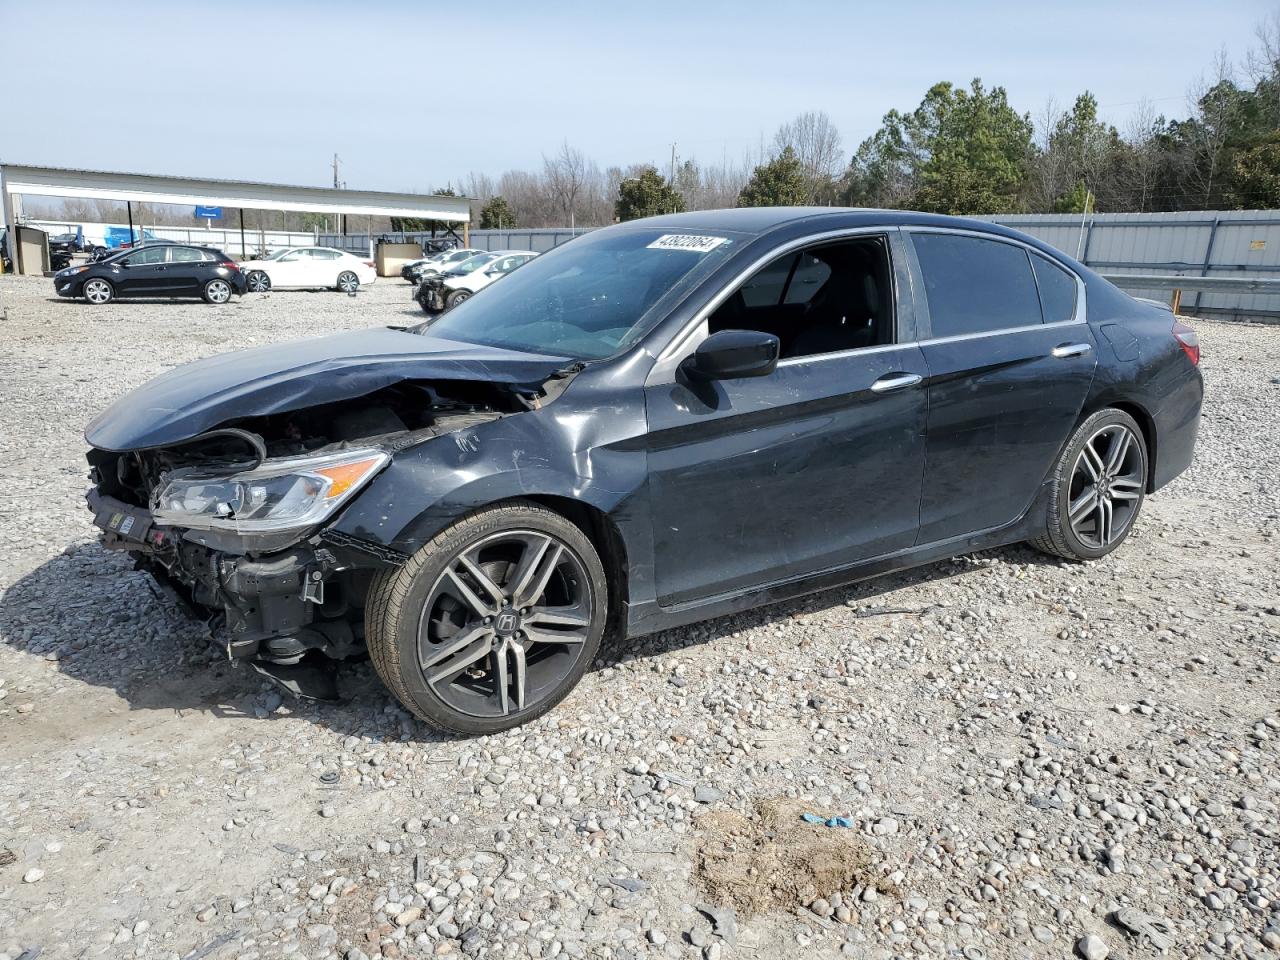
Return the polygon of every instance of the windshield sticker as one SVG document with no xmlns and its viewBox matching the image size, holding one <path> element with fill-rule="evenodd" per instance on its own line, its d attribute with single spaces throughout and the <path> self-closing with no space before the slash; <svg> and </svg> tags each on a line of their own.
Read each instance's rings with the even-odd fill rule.
<svg viewBox="0 0 1280 960">
<path fill-rule="evenodd" d="M 650 249 L 681 250 L 698 253 L 707 253 L 726 242 L 729 238 L 693 235 L 664 235 L 647 245 Z"/>
</svg>

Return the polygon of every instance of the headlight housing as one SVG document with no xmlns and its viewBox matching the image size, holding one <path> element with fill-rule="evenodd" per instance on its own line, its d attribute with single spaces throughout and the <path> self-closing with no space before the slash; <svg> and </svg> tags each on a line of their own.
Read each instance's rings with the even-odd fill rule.
<svg viewBox="0 0 1280 960">
<path fill-rule="evenodd" d="M 196 529 L 226 530 L 238 533 L 278 532 L 305 529 L 326 520 L 390 461 L 388 453 L 374 449 L 359 449 L 327 455 L 266 460 L 254 469 L 238 473 L 217 473 L 202 467 L 179 469 L 168 474 L 152 494 L 151 511 L 157 524 Z"/>
</svg>

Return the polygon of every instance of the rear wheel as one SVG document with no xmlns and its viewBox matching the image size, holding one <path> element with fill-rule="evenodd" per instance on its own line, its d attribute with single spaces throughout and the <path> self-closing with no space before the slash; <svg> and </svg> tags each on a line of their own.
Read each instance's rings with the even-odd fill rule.
<svg viewBox="0 0 1280 960">
<path fill-rule="evenodd" d="M 375 578 L 366 605 L 366 642 L 375 669 L 394 695 L 420 719 L 444 731 L 470 735 L 488 734 L 526 723 L 550 709 L 571 692 L 596 654 L 606 621 L 608 595 L 602 563 L 585 534 L 559 514 L 532 503 L 516 503 L 478 510 L 441 533 L 400 568 Z"/>
<path fill-rule="evenodd" d="M 97 278 L 92 278 L 83 283 L 82 294 L 89 303 L 97 305 L 103 305 L 108 303 L 114 298 L 115 292 L 111 283 L 105 279 Z"/>
<path fill-rule="evenodd" d="M 247 288 L 253 292 L 261 293 L 269 291 L 271 287 L 271 282 L 269 277 L 264 271 L 250 271 L 246 278 Z"/>
<path fill-rule="evenodd" d="M 359 280 L 356 274 L 350 271 L 344 271 L 339 276 L 337 280 L 337 288 L 342 292 L 350 294 L 356 292 L 360 284 Z"/>
<path fill-rule="evenodd" d="M 1088 560 L 1106 556 L 1128 537 L 1144 502 L 1148 469 L 1148 454 L 1142 431 L 1132 417 L 1120 410 L 1108 408 L 1092 415 L 1076 430 L 1054 469 L 1047 529 L 1033 544 L 1042 551 L 1071 559 Z"/>
<path fill-rule="evenodd" d="M 211 304 L 218 305 L 226 303 L 232 297 L 232 289 L 228 281 L 216 278 L 204 284 L 203 293 L 204 300 Z"/>
</svg>

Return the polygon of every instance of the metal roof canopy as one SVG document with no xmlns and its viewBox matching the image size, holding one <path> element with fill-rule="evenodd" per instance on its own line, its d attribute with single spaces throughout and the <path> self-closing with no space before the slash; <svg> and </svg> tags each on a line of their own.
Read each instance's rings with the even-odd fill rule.
<svg viewBox="0 0 1280 960">
<path fill-rule="evenodd" d="M 81 170 L 0 163 L 0 197 L 8 214 L 10 195 L 71 197 L 184 205 L 218 205 L 237 208 L 358 215 L 415 217 L 447 222 L 469 222 L 471 205 L 466 198 L 182 177 Z"/>
</svg>

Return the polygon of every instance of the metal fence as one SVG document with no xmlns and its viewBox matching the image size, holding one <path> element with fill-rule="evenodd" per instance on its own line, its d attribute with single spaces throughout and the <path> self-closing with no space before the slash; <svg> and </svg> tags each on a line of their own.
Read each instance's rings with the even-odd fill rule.
<svg viewBox="0 0 1280 960">
<path fill-rule="evenodd" d="M 1001 215 L 979 218 L 1016 228 L 1037 238 L 1109 276 L 1138 275 L 1197 278 L 1280 278 L 1280 210 L 1276 211 L 1200 211 L 1164 213 Z M 1280 322 L 1280 294 L 1245 290 L 1234 284 L 1230 290 L 1200 290 L 1182 298 L 1183 313 Z M 590 228 L 539 228 L 471 231 L 469 244 L 480 249 L 525 249 L 543 252 L 588 232 Z M 368 254 L 372 242 L 382 238 L 420 242 L 431 235 L 418 232 L 374 235 L 320 235 L 319 243 Z M 1125 287 L 1133 295 L 1168 300 L 1169 287 L 1163 281 L 1158 288 Z M 1189 294 L 1198 285 L 1186 283 Z"/>
<path fill-rule="evenodd" d="M 1190 211 L 1177 213 L 1068 215 L 1009 215 L 984 218 L 1026 232 L 1106 275 L 1142 275 L 1197 278 L 1280 278 L 1280 211 Z M 1280 295 L 1271 293 L 1201 291 L 1182 299 L 1182 312 L 1193 315 L 1213 315 L 1241 319 L 1280 320 Z M 1160 287 L 1126 289 L 1134 295 L 1168 299 L 1168 287 L 1162 283 Z M 1188 291 L 1197 285 L 1188 282 Z"/>
</svg>

